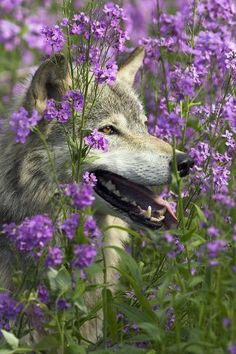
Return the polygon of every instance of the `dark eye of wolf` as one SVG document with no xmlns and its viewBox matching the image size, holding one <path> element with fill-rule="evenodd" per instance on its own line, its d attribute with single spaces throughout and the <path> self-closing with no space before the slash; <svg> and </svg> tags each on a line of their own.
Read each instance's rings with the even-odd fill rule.
<svg viewBox="0 0 236 354">
<path fill-rule="evenodd" d="M 109 125 L 107 126 L 105 126 L 99 129 L 99 131 L 107 135 L 111 135 L 116 133 L 117 132 L 115 128 L 113 126 Z"/>
</svg>

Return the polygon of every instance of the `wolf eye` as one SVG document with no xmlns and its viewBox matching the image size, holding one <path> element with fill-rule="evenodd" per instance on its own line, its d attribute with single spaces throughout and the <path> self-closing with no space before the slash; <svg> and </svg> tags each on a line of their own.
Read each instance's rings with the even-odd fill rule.
<svg viewBox="0 0 236 354">
<path fill-rule="evenodd" d="M 112 126 L 109 125 L 105 126 L 99 129 L 99 131 L 107 135 L 111 135 L 116 133 L 117 132 L 115 128 Z"/>
</svg>

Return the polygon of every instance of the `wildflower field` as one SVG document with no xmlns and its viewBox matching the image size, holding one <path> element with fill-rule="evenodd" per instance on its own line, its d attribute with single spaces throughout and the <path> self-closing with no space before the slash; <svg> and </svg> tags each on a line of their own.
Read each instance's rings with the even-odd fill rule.
<svg viewBox="0 0 236 354">
<path fill-rule="evenodd" d="M 0 354 L 26 353 L 77 354 L 95 353 L 100 354 L 118 353 L 123 354 L 236 354 L 236 108 L 236 5 L 234 0 L 124 0 L 111 2 L 87 0 L 0 0 L 0 195 L 0 300 Z M 122 65 L 136 47 L 137 54 L 145 50 L 142 66 L 136 76 L 134 86 L 144 108 L 148 133 L 169 143 L 173 149 L 172 177 L 169 185 L 151 187 L 168 202 L 177 218 L 169 227 L 160 227 L 162 218 L 156 219 L 156 230 L 131 223 L 123 227 L 115 224 L 108 227 L 97 215 L 104 211 L 98 207 L 96 190 L 99 176 L 85 168 L 111 150 L 116 128 L 108 125 L 101 128 L 86 129 L 86 123 L 94 109 L 98 109 L 101 92 L 108 85 L 113 91 Z M 44 149 L 43 162 L 53 187 L 50 208 L 43 210 L 37 209 L 37 190 L 33 193 L 27 183 L 32 176 L 41 177 L 33 167 L 27 167 L 38 143 Z M 43 98 L 30 93 L 25 97 L 26 88 L 37 68 L 42 63 L 62 66 L 58 73 L 49 70 L 51 81 L 46 85 L 48 90 L 56 83 L 42 108 Z M 8 187 L 11 179 L 17 183 L 18 170 L 3 174 L 10 164 L 9 155 L 23 165 L 27 172 L 21 180 L 22 193 Z M 193 162 L 188 176 L 177 171 L 177 150 L 187 153 Z M 105 235 L 111 228 L 119 238 L 119 233 L 128 232 L 129 238 L 121 248 L 105 243 Z M 64 71 L 67 62 L 70 80 L 63 95 L 59 80 Z M 7 202 L 12 196 L 19 204 L 10 203 L 16 217 L 7 217 Z M 119 261 L 109 266 L 106 255 L 110 248 Z M 65 164 L 57 165 L 65 149 L 70 157 Z M 1 274 L 10 273 L 10 281 L 2 282 Z M 36 209 L 27 207 L 25 199 L 33 201 Z M 54 129 L 60 132 L 55 140 L 50 134 Z M 62 178 L 64 171 L 70 171 L 70 178 Z M 7 154 L 12 145 L 17 155 Z M 7 244 L 9 251 L 3 252 L 2 244 Z M 150 219 L 151 212 L 148 208 L 144 215 Z M 161 167 L 156 163 L 156 174 Z M 128 105 L 124 100 L 124 112 Z"/>
</svg>

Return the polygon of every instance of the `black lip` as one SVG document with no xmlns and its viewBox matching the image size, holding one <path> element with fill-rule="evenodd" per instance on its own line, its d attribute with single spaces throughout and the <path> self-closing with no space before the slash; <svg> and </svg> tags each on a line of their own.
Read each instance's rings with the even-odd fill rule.
<svg viewBox="0 0 236 354">
<path fill-rule="evenodd" d="M 140 212 L 138 208 L 127 202 L 123 201 L 121 202 L 120 198 L 113 193 L 108 190 L 100 181 L 99 177 L 105 177 L 106 175 L 109 176 L 110 172 L 102 171 L 98 170 L 100 171 L 93 171 L 97 177 L 97 182 L 95 187 L 94 188 L 95 192 L 102 198 L 114 207 L 120 211 L 127 213 L 131 220 L 138 224 L 143 226 L 154 230 L 159 229 L 164 226 L 163 225 L 162 223 L 158 224 L 150 221 L 140 214 Z"/>
</svg>

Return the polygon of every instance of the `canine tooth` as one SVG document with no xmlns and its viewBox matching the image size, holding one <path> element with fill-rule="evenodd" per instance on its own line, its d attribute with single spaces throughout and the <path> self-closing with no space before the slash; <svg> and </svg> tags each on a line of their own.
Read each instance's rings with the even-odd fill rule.
<svg viewBox="0 0 236 354">
<path fill-rule="evenodd" d="M 122 197 L 122 200 L 126 202 L 129 202 L 129 199 L 125 197 Z"/>
<path fill-rule="evenodd" d="M 114 194 L 115 194 L 120 197 L 121 195 L 119 191 L 118 190 L 114 190 Z"/>
<path fill-rule="evenodd" d="M 112 191 L 116 189 L 114 184 L 109 180 L 106 184 L 106 187 L 110 190 Z"/>
<path fill-rule="evenodd" d="M 137 206 L 137 203 L 134 201 L 133 201 L 130 203 L 134 206 Z"/>
<path fill-rule="evenodd" d="M 158 210 L 158 212 L 160 216 L 164 216 L 165 214 L 167 209 L 165 208 L 167 207 L 162 208 L 164 209 Z"/>
<path fill-rule="evenodd" d="M 151 206 L 148 206 L 147 210 L 144 212 L 144 216 L 147 218 L 151 218 L 152 210 Z"/>
</svg>

